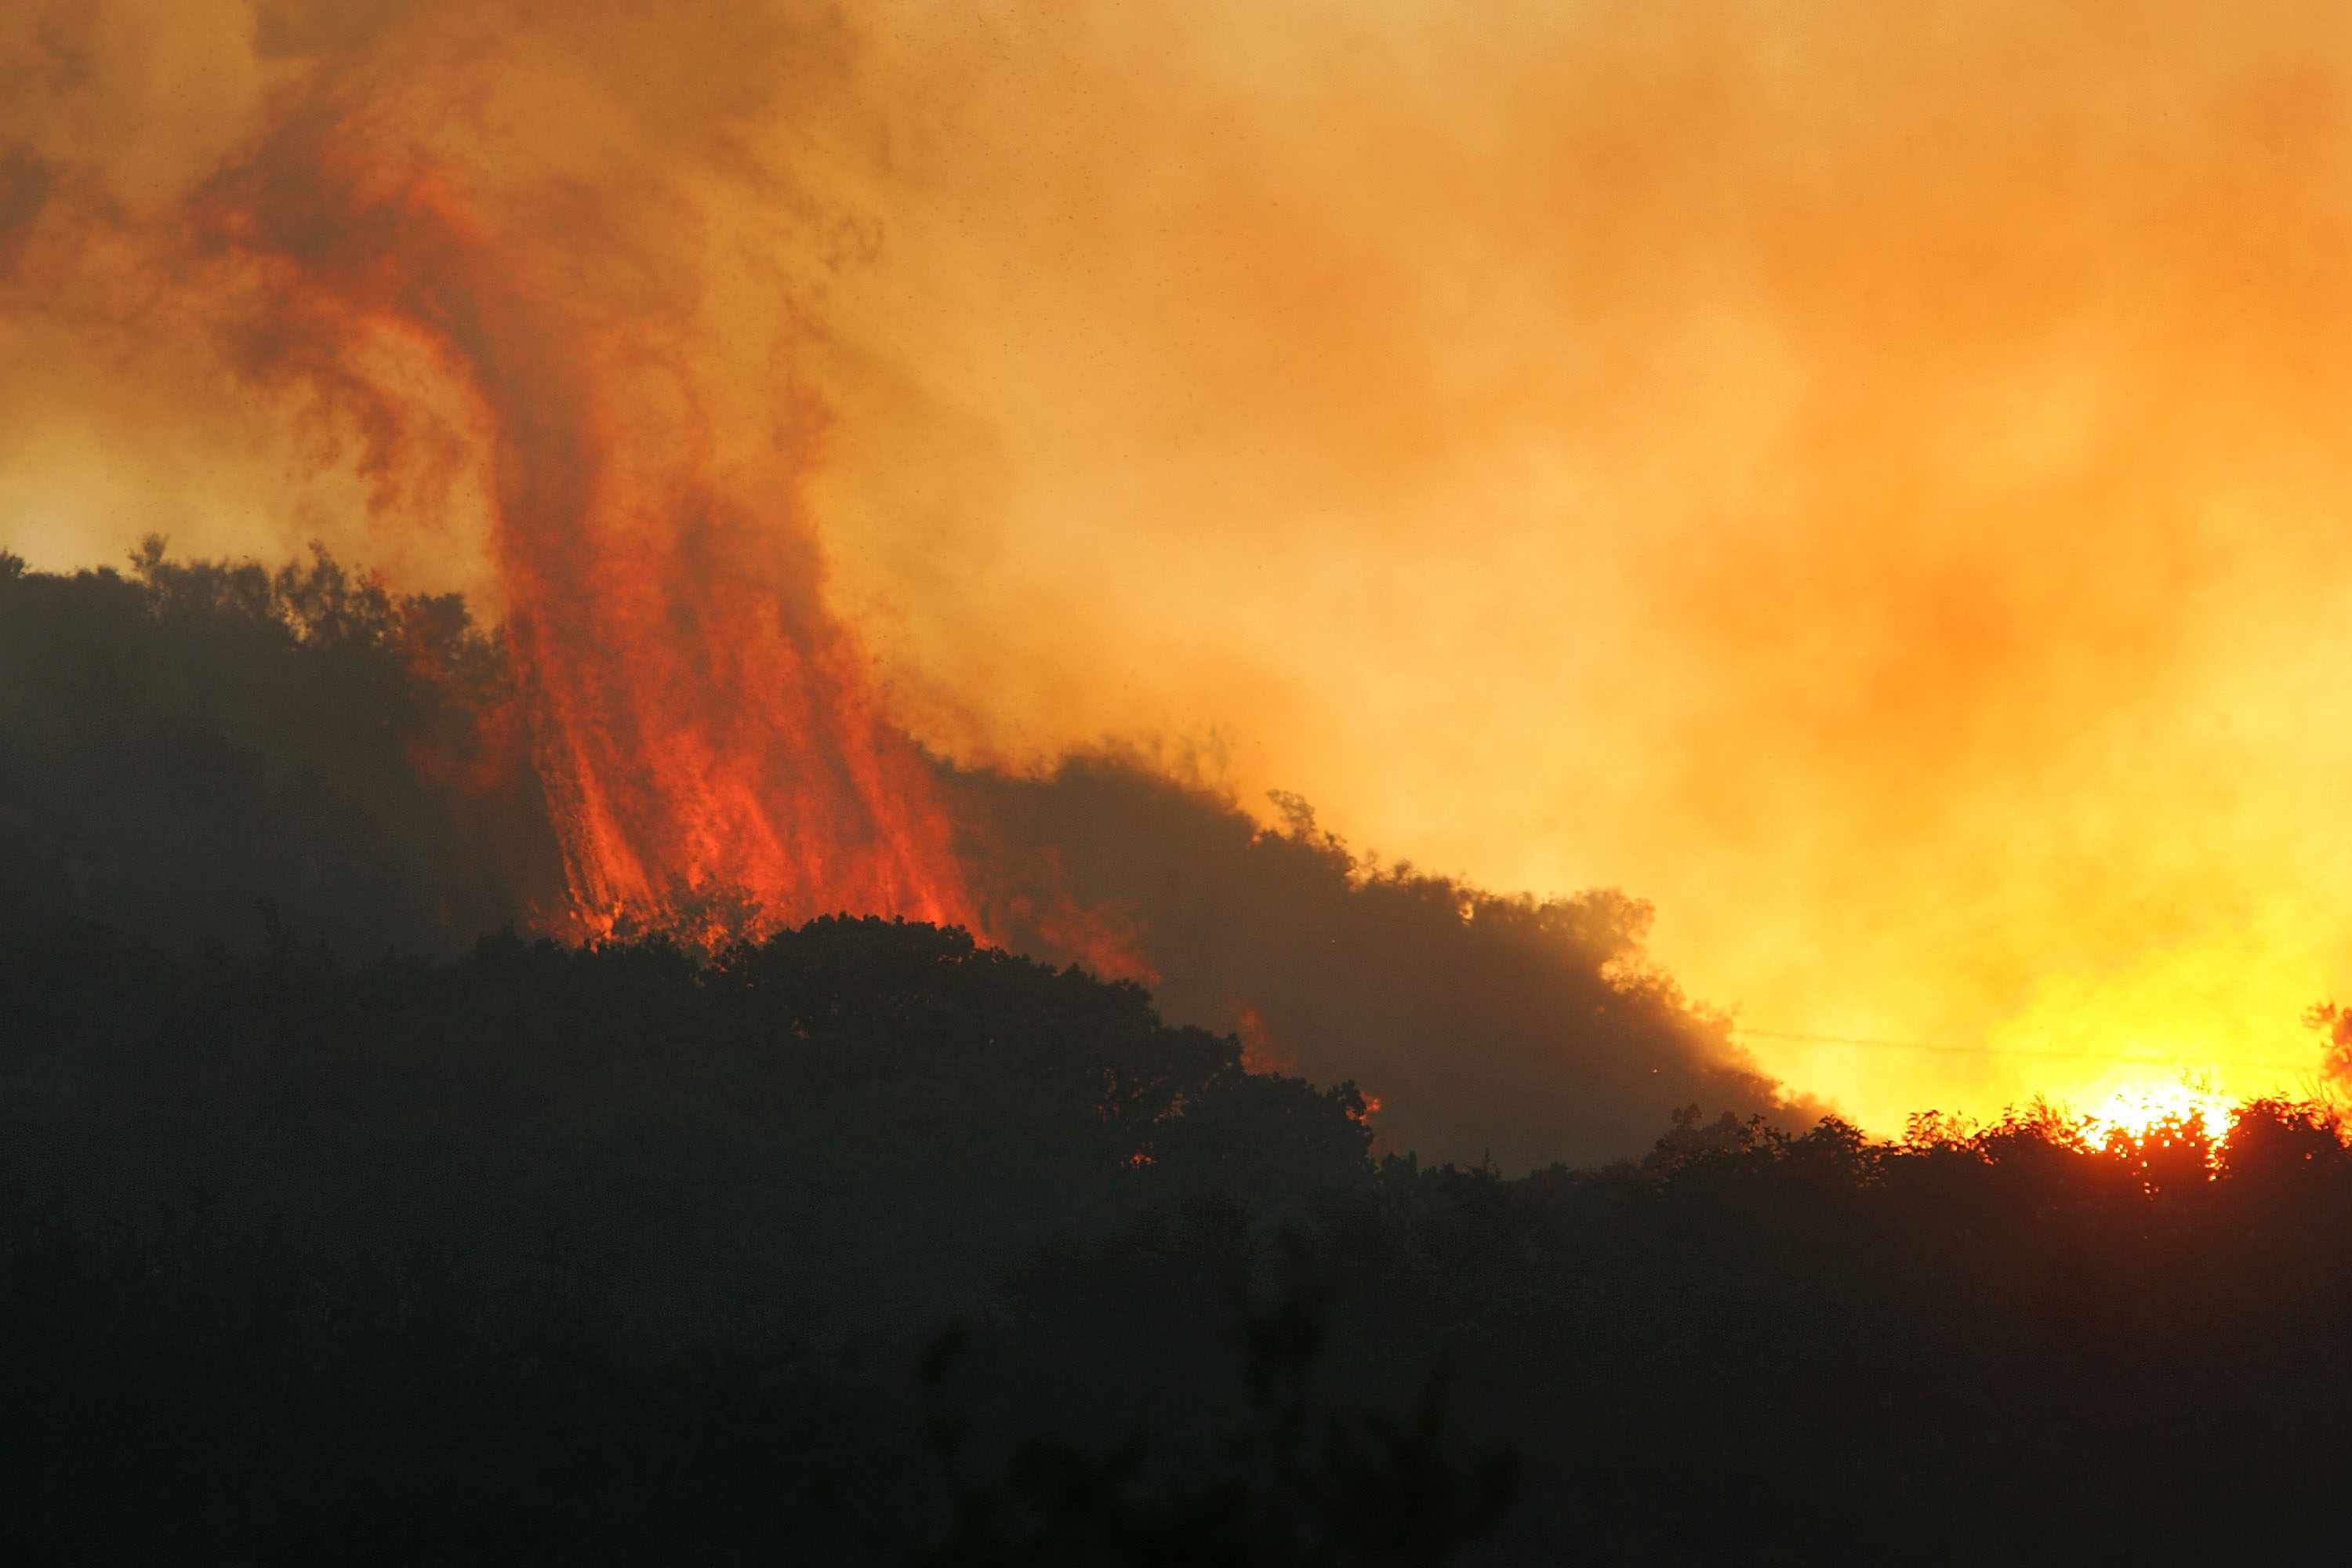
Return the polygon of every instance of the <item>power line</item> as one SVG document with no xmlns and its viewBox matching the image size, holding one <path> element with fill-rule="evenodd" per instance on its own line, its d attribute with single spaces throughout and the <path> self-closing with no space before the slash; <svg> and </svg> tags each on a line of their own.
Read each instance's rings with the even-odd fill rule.
<svg viewBox="0 0 2352 1568">
<path fill-rule="evenodd" d="M 1734 1033 L 1757 1037 L 1811 1043 L 1981 1057 L 2108 1061 L 2140 1066 L 2168 1068 L 2197 1065 L 2174 1058 L 2127 1055 L 2102 1051 L 1986 1047 L 1862 1037 L 1837 1036 L 1755 1027 L 1734 1024 Z M 2223 1058 L 2210 1065 L 2315 1073 L 2321 1065 L 2315 1061 L 2294 1062 Z"/>
</svg>

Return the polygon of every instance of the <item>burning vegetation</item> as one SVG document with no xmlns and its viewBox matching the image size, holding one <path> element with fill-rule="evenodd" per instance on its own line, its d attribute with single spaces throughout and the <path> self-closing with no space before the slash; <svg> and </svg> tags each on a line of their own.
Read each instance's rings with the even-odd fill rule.
<svg viewBox="0 0 2352 1568">
<path fill-rule="evenodd" d="M 2336 1547 L 2352 1302 L 2352 1020 L 2323 1005 L 2307 1098 L 2151 1081 L 1874 1136 L 1759 1059 L 1657 959 L 1651 904 L 1614 889 L 1517 897 L 1359 848 L 1274 774 L 1322 766 L 1364 819 L 1510 869 L 1656 867 L 1715 973 L 1762 977 L 1771 1001 L 1959 1019 L 1994 1048 L 1758 1028 L 1808 1059 L 1882 1046 L 1969 1059 L 1991 1105 L 2021 1033 L 2164 1022 L 2245 1044 L 2243 1007 L 2330 973 L 2343 729 L 2310 722 L 2340 652 L 2340 374 L 2333 353 L 2344 86 L 2274 17 L 2226 38 L 2169 6 L 2199 73 L 2042 7 L 1992 3 L 1979 30 L 1811 6 L 1426 26 L 1389 6 L 1269 31 L 1244 6 L 1133 7 L 1046 32 L 991 11 L 430 0 L 200 0 L 168 7 L 32 2 L 0 18 L 0 496 L 36 532 L 152 526 L 121 571 L 0 555 L 0 1453 L 38 1494 L 0 1521 L 12 1556 L 63 1560 L 1388 1563 L 2099 1558 Z M 1275 738 L 1236 767 L 1140 740 L 1165 719 L 1244 719 Z M 1882 1115 L 1911 1070 L 1843 1082 Z"/>
<path fill-rule="evenodd" d="M 0 826 L 0 854 L 23 892 L 11 918 L 37 923 L 71 910 L 188 952 L 264 940 L 257 900 L 284 929 L 350 952 L 452 952 L 503 924 L 587 942 L 660 937 L 704 952 L 799 923 L 772 888 L 730 878 L 671 879 L 659 898 L 584 924 L 572 775 L 542 767 L 546 742 L 530 720 L 531 683 L 507 630 L 478 626 L 460 599 L 395 595 L 319 556 L 304 568 L 177 562 L 152 542 L 122 574 L 16 573 L 0 584 L 0 653 L 10 726 L 0 737 L 0 768 L 19 782 Z M 1376 866 L 1304 818 L 1270 832 L 1206 785 L 1179 782 L 1133 758 L 1097 756 L 1039 779 L 952 768 L 889 734 L 935 821 L 954 824 L 947 865 L 987 919 L 973 934 L 1116 978 L 1149 977 L 1172 1016 L 1241 1036 L 1263 1065 L 1330 1082 L 1354 1077 L 1381 1100 L 1383 1146 L 1523 1168 L 1638 1151 L 1668 1107 L 1688 1101 L 1795 1120 L 1818 1113 L 1743 1062 L 1726 1027 L 1637 962 L 1647 910 L 1614 893 L 1549 901 L 1503 899 L 1404 868 Z"/>
<path fill-rule="evenodd" d="M 506 247 L 460 170 L 369 142 L 365 119 L 330 98 L 278 128 L 247 161 L 208 186 L 196 209 L 206 251 L 273 301 L 242 342 L 248 370 L 334 405 L 365 434 L 373 471 L 407 473 L 414 419 L 395 380 L 422 373 L 439 383 L 488 468 L 481 480 L 517 696 L 564 855 L 571 931 L 584 938 L 611 932 L 618 922 L 677 923 L 686 901 L 730 887 L 768 926 L 844 908 L 983 929 L 919 752 L 882 717 L 860 648 L 824 606 L 818 554 L 798 509 L 802 441 L 787 422 L 772 460 L 731 478 L 700 415 L 690 370 L 662 321 L 608 312 L 546 270 L 550 258 Z"/>
</svg>

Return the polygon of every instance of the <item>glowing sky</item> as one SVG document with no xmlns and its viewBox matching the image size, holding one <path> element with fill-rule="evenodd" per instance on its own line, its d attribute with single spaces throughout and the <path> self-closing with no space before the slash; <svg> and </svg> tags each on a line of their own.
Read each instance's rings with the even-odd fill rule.
<svg viewBox="0 0 2352 1568">
<path fill-rule="evenodd" d="M 154 526 L 185 550 L 281 549 L 315 535 L 409 580 L 488 591 L 457 430 L 447 484 L 385 500 L 329 429 L 239 380 L 157 258 L 173 214 L 306 72 L 342 68 L 384 128 L 480 171 L 507 223 L 547 225 L 548 288 L 592 245 L 551 193 L 588 188 L 632 219 L 629 268 L 592 272 L 598 300 L 657 315 L 706 368 L 696 388 L 728 451 L 785 384 L 830 407 L 810 497 L 837 609 L 862 632 L 904 720 L 958 754 L 1033 763 L 1109 735 L 1202 744 L 1240 795 L 1295 789 L 1357 843 L 1507 889 L 1619 885 L 1657 903 L 1656 954 L 1696 994 L 1778 1031 L 2046 1054 L 1991 1055 L 1752 1037 L 1762 1063 L 1883 1129 L 1924 1106 L 1979 1111 L 2040 1089 L 2093 1100 L 2146 1069 L 2048 1052 L 2109 1052 L 2208 1068 L 2226 1091 L 2290 1087 L 2314 1054 L 2297 1016 L 2346 981 L 2352 556 L 2352 43 L 2337 5 L 1759 3 L 1483 5 L 1189 2 L 1108 8 L 953 5 L 697 8 L 655 25 L 625 5 L 17 5 L 0 31 L 0 543 L 51 567 L 107 560 Z"/>
</svg>

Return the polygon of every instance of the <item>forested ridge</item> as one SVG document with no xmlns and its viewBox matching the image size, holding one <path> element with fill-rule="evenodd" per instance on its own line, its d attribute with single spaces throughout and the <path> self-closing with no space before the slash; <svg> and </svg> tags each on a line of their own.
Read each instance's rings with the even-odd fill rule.
<svg viewBox="0 0 2352 1568">
<path fill-rule="evenodd" d="M 1149 991 L 908 922 L 829 918 L 735 943 L 656 929 L 587 948 L 530 936 L 530 899 L 558 897 L 561 873 L 506 707 L 498 643 L 453 601 L 401 599 L 321 560 L 285 571 L 175 565 L 151 549 L 130 574 L 57 578 L 0 564 L 0 1312 L 9 1334 L 0 1417 L 16 1497 L 0 1533 L 20 1561 L 389 1562 L 1487 1563 L 2175 1558 L 2333 1542 L 2352 1372 L 2352 1154 L 2324 1107 L 2250 1103 L 2217 1144 L 2195 1121 L 2105 1139 L 2045 1106 L 1980 1126 L 1924 1114 L 1899 1141 L 1722 1101 L 1659 1112 L 1645 1153 L 1507 1169 L 1399 1148 L 1360 1086 L 1250 1068 L 1235 1035 L 1169 1022 Z M 1610 1026 L 1668 1049 L 1680 1002 L 1638 983 Z M 1253 852 L 1301 879 L 1332 863 L 1303 827 Z M 1469 999 L 1445 1062 L 1475 1064 L 1483 1015 Z M 1593 952 L 1622 936 L 1597 900 Z"/>
</svg>

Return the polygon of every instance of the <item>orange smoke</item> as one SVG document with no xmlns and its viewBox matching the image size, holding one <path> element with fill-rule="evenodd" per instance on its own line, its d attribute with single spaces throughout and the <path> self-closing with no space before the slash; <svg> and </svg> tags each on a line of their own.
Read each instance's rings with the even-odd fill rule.
<svg viewBox="0 0 2352 1568">
<path fill-rule="evenodd" d="M 1739 1011 L 1765 1068 L 1882 1130 L 1923 1104 L 1983 1112 L 2044 1089 L 2091 1105 L 2132 1077 L 2202 1069 L 2229 1095 L 2299 1087 L 2302 1008 L 2352 984 L 2346 836 L 2352 353 L 2337 258 L 2352 230 L 2352 52 L 2326 6 L 1809 1 L 1477 7 L 1410 0 L 1050 7 L 922 4 L 538 6 L 513 0 L 196 0 L 173 8 L 30 0 L 0 25 L 0 538 L 45 566 L 106 558 L 149 526 L 197 552 L 325 540 L 403 582 L 499 596 L 530 674 L 530 727 L 562 789 L 578 901 L 600 912 L 735 879 L 785 916 L 839 902 L 1029 925 L 947 830 L 883 710 L 962 763 L 1046 763 L 1114 737 L 1206 737 L 1237 797 L 1297 789 L 1360 843 L 1504 889 L 1626 888 L 1656 901 L 1655 954 L 1697 996 Z M 332 411 L 314 427 L 222 384 L 208 348 L 228 319 L 246 370 Z M 210 273 L 173 243 L 194 190 Z"/>
<path fill-rule="evenodd" d="M 1623 887 L 1656 902 L 1655 954 L 1696 995 L 1738 1012 L 1764 1067 L 1881 1130 L 1923 1104 L 1992 1112 L 2040 1091 L 2096 1105 L 2126 1072 L 2207 1071 L 2223 1093 L 2295 1092 L 2317 1064 L 2297 1015 L 2352 985 L 2343 781 L 2352 773 L 2347 330 L 2339 257 L 2352 225 L 2352 71 L 2341 12 L 2302 5 L 2056 6 L 2003 0 L 1459 5 L 1196 3 L 1064 11 L 923 6 L 884 44 L 908 81 L 885 189 L 900 235 L 874 274 L 867 330 L 898 347 L 910 386 L 869 399 L 824 484 L 874 537 L 951 542 L 969 572 L 940 592 L 907 548 L 862 549 L 844 585 L 910 615 L 900 655 L 943 694 L 933 732 L 972 757 L 1045 755 L 1109 730 L 1222 734 L 1236 795 L 1296 789 L 1357 841 L 1499 888 Z M 944 468 L 988 510 L 927 504 Z"/>
</svg>

